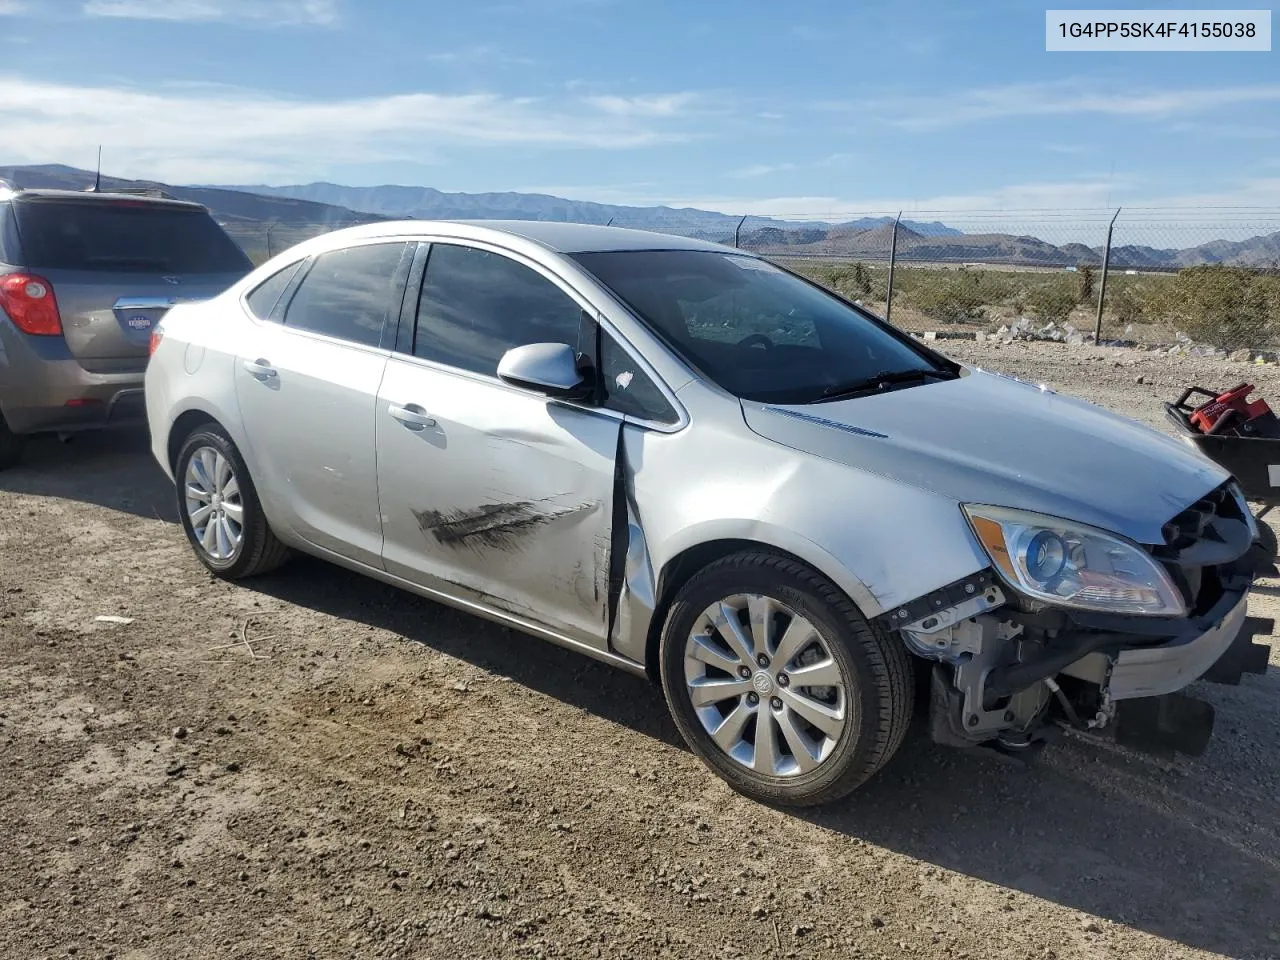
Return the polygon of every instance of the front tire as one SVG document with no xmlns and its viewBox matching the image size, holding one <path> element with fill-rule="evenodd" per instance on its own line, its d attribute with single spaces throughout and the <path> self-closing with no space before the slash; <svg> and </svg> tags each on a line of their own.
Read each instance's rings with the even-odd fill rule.
<svg viewBox="0 0 1280 960">
<path fill-rule="evenodd" d="M 910 658 L 903 645 L 874 628 L 834 583 L 795 560 L 765 553 L 743 552 L 718 560 L 692 577 L 677 594 L 664 625 L 660 652 L 662 684 L 676 724 L 691 749 L 735 790 L 762 802 L 793 806 L 817 805 L 842 798 L 874 775 L 898 750 L 910 721 L 913 697 Z"/>
<path fill-rule="evenodd" d="M 184 529 L 197 556 L 207 569 L 219 577 L 232 580 L 263 574 L 280 566 L 288 557 L 288 550 L 275 536 L 268 523 L 248 470 L 236 446 L 219 426 L 209 425 L 195 430 L 182 445 L 175 462 L 175 476 L 179 514 Z"/>
</svg>

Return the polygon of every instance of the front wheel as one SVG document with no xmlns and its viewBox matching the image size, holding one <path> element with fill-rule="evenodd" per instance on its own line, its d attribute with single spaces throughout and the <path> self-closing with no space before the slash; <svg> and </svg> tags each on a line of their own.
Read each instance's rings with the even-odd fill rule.
<svg viewBox="0 0 1280 960">
<path fill-rule="evenodd" d="M 764 802 L 800 806 L 829 802 L 848 794 L 878 771 L 899 748 L 909 723 L 913 696 L 909 656 L 901 644 L 876 630 L 833 583 L 795 560 L 765 553 L 739 553 L 715 562 L 694 576 L 678 593 L 666 621 L 661 642 L 661 681 L 677 726 L 692 749 L 735 790 Z"/>
<path fill-rule="evenodd" d="M 199 559 L 211 572 L 224 579 L 238 579 L 268 572 L 287 560 L 288 550 L 275 536 L 268 523 L 247 468 L 236 446 L 221 429 L 212 425 L 197 429 L 185 441 L 175 461 L 178 506 L 183 528 Z"/>
</svg>

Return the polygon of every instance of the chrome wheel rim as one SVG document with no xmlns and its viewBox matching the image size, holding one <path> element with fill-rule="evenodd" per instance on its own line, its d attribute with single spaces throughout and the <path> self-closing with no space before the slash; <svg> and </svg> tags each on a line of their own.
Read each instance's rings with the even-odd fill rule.
<svg viewBox="0 0 1280 960">
<path fill-rule="evenodd" d="M 231 463 L 221 452 L 206 445 L 197 449 L 189 459 L 184 479 L 185 505 L 194 540 L 201 550 L 213 560 L 223 562 L 231 560 L 239 553 L 243 540 L 244 511 L 240 488 Z"/>
<path fill-rule="evenodd" d="M 700 724 L 717 747 L 746 770 L 771 778 L 795 777 L 813 771 L 831 756 L 845 729 L 848 711 L 847 681 L 832 653 L 829 640 L 807 619 L 775 599 L 756 594 L 730 596 L 708 607 L 697 619 L 686 642 L 684 662 L 687 692 Z"/>
</svg>

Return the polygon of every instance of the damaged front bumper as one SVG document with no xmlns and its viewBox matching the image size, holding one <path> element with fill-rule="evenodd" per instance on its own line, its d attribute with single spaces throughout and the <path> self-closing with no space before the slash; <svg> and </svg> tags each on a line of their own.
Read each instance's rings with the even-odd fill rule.
<svg viewBox="0 0 1280 960">
<path fill-rule="evenodd" d="M 1256 548 L 1235 561 L 1215 568 L 1211 597 L 1198 613 L 1176 619 L 1102 614 L 1051 608 L 1027 609 L 989 569 L 885 616 L 884 626 L 898 630 L 911 651 L 936 662 L 930 687 L 931 730 L 936 741 L 957 746 L 993 745 L 1005 750 L 1030 746 L 1059 724 L 1113 739 L 1128 746 L 1163 755 L 1178 752 L 1197 755 L 1206 748 L 1213 728 L 1213 706 L 1181 692 L 1197 680 L 1234 684 L 1246 673 L 1265 673 L 1271 647 L 1253 638 L 1272 633 L 1273 621 L 1247 616 L 1247 596 L 1259 564 Z"/>
<path fill-rule="evenodd" d="M 1097 684 L 1115 701 L 1157 696 L 1177 692 L 1202 677 L 1217 682 L 1238 683 L 1243 672 L 1265 672 L 1269 656 L 1269 646 L 1253 642 L 1253 636 L 1263 632 L 1269 633 L 1273 622 L 1247 617 L 1247 597 L 1233 595 L 1222 605 L 1230 607 L 1222 617 L 1202 632 L 1197 633 L 1200 623 L 1187 633 L 1160 644 L 1124 647 L 1113 653 L 1094 652 L 1065 667 L 1062 674 Z"/>
</svg>

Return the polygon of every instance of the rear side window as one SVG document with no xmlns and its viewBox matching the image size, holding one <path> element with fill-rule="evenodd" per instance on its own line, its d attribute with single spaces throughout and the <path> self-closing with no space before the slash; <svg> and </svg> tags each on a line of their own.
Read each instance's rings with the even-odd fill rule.
<svg viewBox="0 0 1280 960">
<path fill-rule="evenodd" d="M 583 311 L 577 303 L 551 281 L 534 270 L 503 255 L 471 247 L 447 244 L 432 244 L 418 309 L 414 355 L 461 369 L 493 376 L 504 353 L 515 346 L 544 342 L 578 345 Z"/>
<path fill-rule="evenodd" d="M 143 201 L 31 201 L 13 203 L 23 251 L 23 265 L 32 269 L 179 274 L 246 274 L 253 266 L 244 253 L 205 211 L 167 206 Z"/>
<path fill-rule="evenodd" d="M 369 346 L 380 346 L 384 328 L 397 317 L 401 308 L 410 255 L 410 243 L 396 242 L 365 245 L 336 250 L 318 255 L 290 301 L 284 316 L 284 325 Z"/>
<path fill-rule="evenodd" d="M 269 319 L 278 302 L 300 267 L 301 260 L 289 265 L 273 274 L 250 292 L 245 299 L 252 313 L 260 319 Z"/>
</svg>

